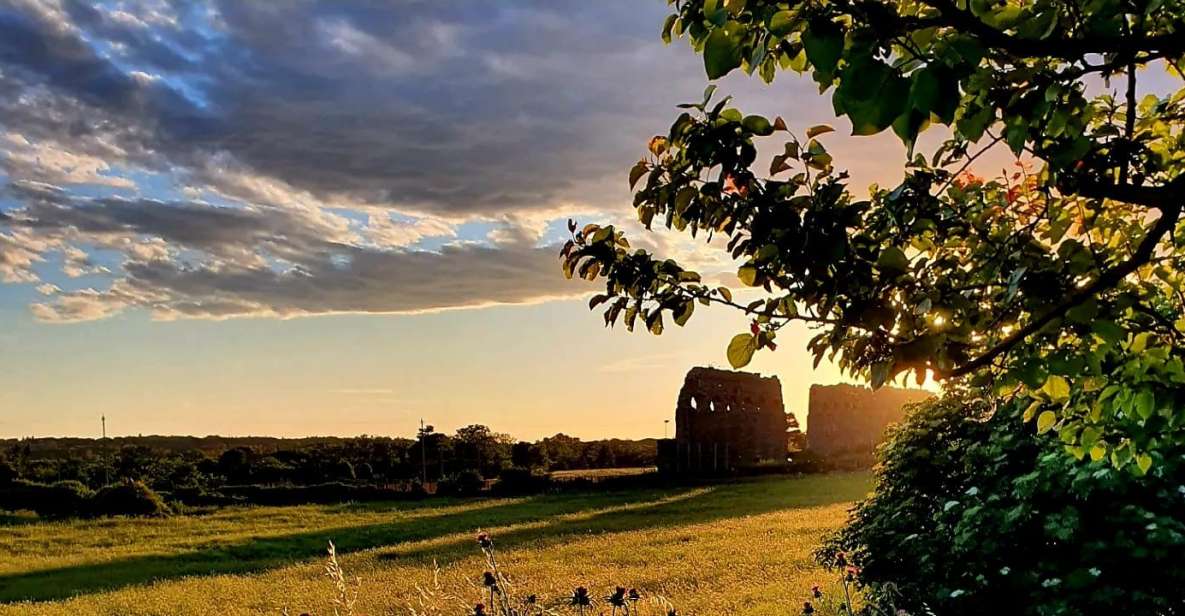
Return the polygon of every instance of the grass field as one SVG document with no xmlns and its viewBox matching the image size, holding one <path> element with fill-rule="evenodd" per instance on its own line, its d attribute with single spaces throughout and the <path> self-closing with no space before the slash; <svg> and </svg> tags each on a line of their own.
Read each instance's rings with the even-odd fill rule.
<svg viewBox="0 0 1185 616">
<path fill-rule="evenodd" d="M 447 500 L 413 503 L 225 509 L 208 515 L 149 520 L 120 519 L 47 523 L 14 517 L 0 520 L 0 615 L 151 614 L 169 615 L 278 614 L 333 614 L 331 584 L 322 571 L 324 550 L 330 539 L 337 544 L 345 572 L 362 580 L 357 612 L 370 615 L 404 613 L 420 596 L 417 586 L 439 588 L 467 603 L 480 599 L 476 581 L 485 567 L 472 537 L 479 527 L 492 533 L 515 586 L 555 602 L 578 584 L 590 587 L 598 598 L 613 585 L 629 586 L 669 598 L 686 614 L 711 614 L 726 609 L 746 614 L 794 614 L 812 584 L 829 581 L 809 558 L 820 537 L 843 522 L 848 506 L 872 488 L 869 474 L 855 473 L 789 479 L 774 477 L 707 487 L 546 496 L 512 499 Z"/>
</svg>

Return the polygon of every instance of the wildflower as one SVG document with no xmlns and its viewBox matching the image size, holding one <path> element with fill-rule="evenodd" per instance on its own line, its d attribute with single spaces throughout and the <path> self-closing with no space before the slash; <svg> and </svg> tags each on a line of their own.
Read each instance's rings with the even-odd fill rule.
<svg viewBox="0 0 1185 616">
<path fill-rule="evenodd" d="M 822 598 L 822 593 L 820 587 L 816 585 L 812 587 L 812 596 L 817 599 Z"/>
<path fill-rule="evenodd" d="M 530 594 L 526 596 L 525 601 L 528 604 L 533 605 L 537 603 L 537 594 Z"/>
<path fill-rule="evenodd" d="M 805 615 L 814 614 L 815 610 L 813 606 L 810 602 L 804 602 L 804 606 L 802 612 Z"/>
<path fill-rule="evenodd" d="M 836 555 L 836 559 L 835 563 L 837 567 L 846 567 L 847 563 L 846 552 L 838 552 Z"/>
<path fill-rule="evenodd" d="M 485 607 L 483 603 L 479 603 L 474 606 L 473 616 L 486 616 Z"/>
<path fill-rule="evenodd" d="M 487 532 L 481 532 L 477 534 L 477 541 L 479 545 L 482 549 L 488 549 L 492 548 L 492 540 Z"/>
<path fill-rule="evenodd" d="M 632 601 L 636 601 L 640 600 L 641 596 L 639 591 L 635 588 L 631 588 L 628 593 L 628 598 Z"/>
<path fill-rule="evenodd" d="M 608 597 L 605 599 L 615 608 L 625 606 L 625 596 L 626 592 L 625 588 L 619 586 L 615 588 L 614 592 Z"/>
<path fill-rule="evenodd" d="M 483 573 L 483 585 L 488 588 L 494 589 L 497 585 L 497 580 L 493 573 L 487 571 Z"/>
<path fill-rule="evenodd" d="M 585 607 L 591 605 L 591 601 L 587 587 L 579 586 L 574 591 L 570 603 L 572 606 Z"/>
</svg>

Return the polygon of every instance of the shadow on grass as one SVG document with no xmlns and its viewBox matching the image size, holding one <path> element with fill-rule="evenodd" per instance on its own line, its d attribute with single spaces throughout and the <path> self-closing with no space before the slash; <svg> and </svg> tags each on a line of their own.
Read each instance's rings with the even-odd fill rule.
<svg viewBox="0 0 1185 616">
<path fill-rule="evenodd" d="M 470 533 L 479 528 L 492 530 L 502 548 L 533 542 L 560 542 L 574 533 L 613 532 L 684 525 L 781 510 L 830 504 L 861 498 L 869 485 L 861 476 L 837 476 L 832 479 L 816 476 L 791 481 L 772 479 L 723 484 L 699 488 L 675 488 L 541 496 L 507 501 L 503 504 L 377 524 L 340 527 L 311 532 L 259 538 L 232 544 L 211 546 L 182 554 L 137 556 L 100 563 L 77 565 L 18 574 L 0 575 L 0 603 L 55 600 L 183 576 L 233 574 L 264 571 L 321 556 L 331 539 L 341 553 L 460 535 L 443 545 L 415 546 L 410 550 L 394 547 L 379 558 L 417 560 L 461 558 L 476 553 Z M 518 526 L 499 533 L 498 527 Z"/>
</svg>

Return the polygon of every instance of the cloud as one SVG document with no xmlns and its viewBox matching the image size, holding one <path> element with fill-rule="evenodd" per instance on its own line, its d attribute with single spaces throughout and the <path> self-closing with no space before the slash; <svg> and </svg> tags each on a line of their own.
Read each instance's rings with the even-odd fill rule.
<svg viewBox="0 0 1185 616">
<path fill-rule="evenodd" d="M 330 2 L 174 2 L 143 0 L 94 5 L 65 0 L 58 2 L 14 2 L 0 8 L 0 281 L 35 284 L 44 297 L 31 310 L 43 321 L 80 321 L 141 309 L 158 318 L 289 317 L 333 313 L 406 313 L 542 301 L 586 293 L 589 286 L 564 280 L 547 230 L 554 219 L 578 213 L 630 212 L 623 173 L 648 137 L 669 123 L 673 104 L 697 96 L 704 83 L 698 58 L 682 49 L 663 47 L 656 33 L 666 7 L 570 0 L 482 4 L 438 0 L 364 5 Z M 670 249 L 708 270 L 728 270 L 687 240 L 656 236 L 639 245 Z"/>
</svg>

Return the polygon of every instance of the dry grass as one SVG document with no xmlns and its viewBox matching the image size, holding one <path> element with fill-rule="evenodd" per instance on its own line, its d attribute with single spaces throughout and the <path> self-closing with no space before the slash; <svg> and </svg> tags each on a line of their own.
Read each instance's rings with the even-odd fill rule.
<svg viewBox="0 0 1185 616">
<path fill-rule="evenodd" d="M 596 479 L 614 477 L 634 476 L 657 471 L 657 467 L 631 467 L 596 469 L 585 469 L 554 471 L 549 474 L 553 480 L 560 481 L 585 478 L 590 479 Z"/>
<path fill-rule="evenodd" d="M 516 587 L 538 594 L 545 604 L 561 602 L 577 584 L 591 588 L 598 599 L 615 585 L 640 588 L 647 596 L 668 596 L 684 614 L 733 612 L 748 614 L 794 614 L 812 585 L 827 580 L 809 558 L 821 535 L 843 522 L 849 502 L 864 495 L 872 484 L 867 474 L 841 474 L 797 479 L 772 478 L 715 487 L 452 502 L 442 504 L 235 509 L 203 517 L 11 525 L 0 531 L 0 553 L 13 556 L 0 561 L 0 601 L 32 596 L 37 602 L 0 604 L 0 615 L 77 614 L 161 615 L 262 614 L 333 614 L 336 593 L 325 573 L 325 547 L 333 539 L 344 574 L 361 582 L 355 613 L 372 615 L 422 612 L 426 593 L 450 598 L 450 613 L 461 613 L 463 601 L 480 602 L 484 561 L 473 540 L 475 529 L 489 530 L 498 541 L 500 562 Z"/>
</svg>

